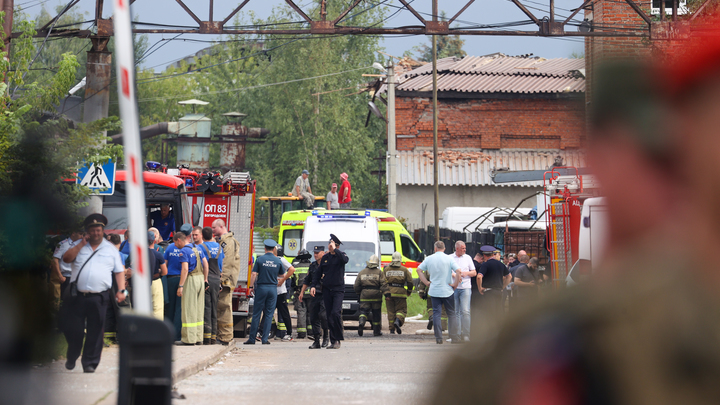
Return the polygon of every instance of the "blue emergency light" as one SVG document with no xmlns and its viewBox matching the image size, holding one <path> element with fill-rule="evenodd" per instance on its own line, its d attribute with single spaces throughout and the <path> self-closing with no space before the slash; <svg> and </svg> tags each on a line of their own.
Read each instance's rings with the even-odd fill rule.
<svg viewBox="0 0 720 405">
<path fill-rule="evenodd" d="M 371 216 L 369 210 L 365 210 L 365 215 L 339 214 L 327 214 L 319 215 L 319 212 L 316 210 L 312 211 L 312 215 L 318 218 L 323 219 L 363 219 Z"/>
<path fill-rule="evenodd" d="M 186 188 L 192 188 L 194 183 L 192 178 L 186 178 L 185 180 L 185 184 Z"/>
<path fill-rule="evenodd" d="M 158 162 L 152 161 L 147 161 L 146 164 L 146 168 L 151 171 L 157 171 L 160 167 L 161 169 L 162 164 Z"/>
</svg>

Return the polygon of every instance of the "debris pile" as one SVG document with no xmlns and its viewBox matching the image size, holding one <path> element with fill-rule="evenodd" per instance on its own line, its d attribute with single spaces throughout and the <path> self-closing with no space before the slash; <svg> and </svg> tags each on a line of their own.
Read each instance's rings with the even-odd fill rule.
<svg viewBox="0 0 720 405">
<path fill-rule="evenodd" d="M 463 163 L 472 164 L 481 163 L 484 161 L 490 161 L 491 157 L 482 152 L 476 151 L 469 152 L 459 151 L 446 150 L 438 152 L 438 159 L 449 165 L 458 166 Z M 432 151 L 423 151 L 422 156 L 427 159 L 427 163 L 433 164 L 434 163 Z"/>
</svg>

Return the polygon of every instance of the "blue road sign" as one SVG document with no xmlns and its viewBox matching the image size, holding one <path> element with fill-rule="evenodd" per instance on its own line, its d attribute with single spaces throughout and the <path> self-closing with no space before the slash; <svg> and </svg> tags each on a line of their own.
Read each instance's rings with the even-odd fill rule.
<svg viewBox="0 0 720 405">
<path fill-rule="evenodd" d="M 90 167 L 84 165 L 78 172 L 77 184 L 83 185 L 89 187 L 94 195 L 111 195 L 114 193 L 115 177 L 115 172 L 116 164 L 111 159 L 108 163 L 101 165 L 91 164 Z"/>
</svg>

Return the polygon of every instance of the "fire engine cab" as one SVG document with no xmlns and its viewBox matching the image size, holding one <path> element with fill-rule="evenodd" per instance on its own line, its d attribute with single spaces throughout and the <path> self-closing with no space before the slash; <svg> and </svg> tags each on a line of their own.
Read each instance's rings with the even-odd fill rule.
<svg viewBox="0 0 720 405">
<path fill-rule="evenodd" d="M 183 168 L 169 169 L 155 162 L 149 162 L 145 165 L 150 170 L 143 172 L 146 193 L 147 217 L 153 212 L 160 209 L 161 204 L 169 204 L 178 230 L 183 223 L 189 223 L 195 226 L 211 226 L 216 219 L 222 219 L 240 244 L 240 256 L 241 268 L 236 289 L 233 293 L 233 315 L 236 334 L 244 335 L 250 306 L 250 298 L 248 294 L 248 282 L 253 262 L 253 237 L 256 183 L 247 172 L 228 172 L 224 174 L 217 172 L 200 173 Z M 126 171 L 116 172 L 115 194 L 103 197 L 103 213 L 108 219 L 109 223 L 106 232 L 113 233 L 125 233 L 128 219 L 125 192 Z M 153 226 L 148 218 L 148 228 Z"/>
</svg>

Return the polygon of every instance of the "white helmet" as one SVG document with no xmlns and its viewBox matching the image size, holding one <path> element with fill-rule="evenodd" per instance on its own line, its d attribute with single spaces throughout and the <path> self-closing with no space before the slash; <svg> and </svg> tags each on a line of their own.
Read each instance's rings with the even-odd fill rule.
<svg viewBox="0 0 720 405">
<path fill-rule="evenodd" d="M 366 263 L 368 268 L 378 268 L 380 264 L 380 262 L 377 256 L 373 254 Z"/>
<path fill-rule="evenodd" d="M 397 251 L 392 254 L 392 258 L 391 265 L 394 266 L 401 266 L 402 264 L 402 255 L 398 252 Z"/>
</svg>

